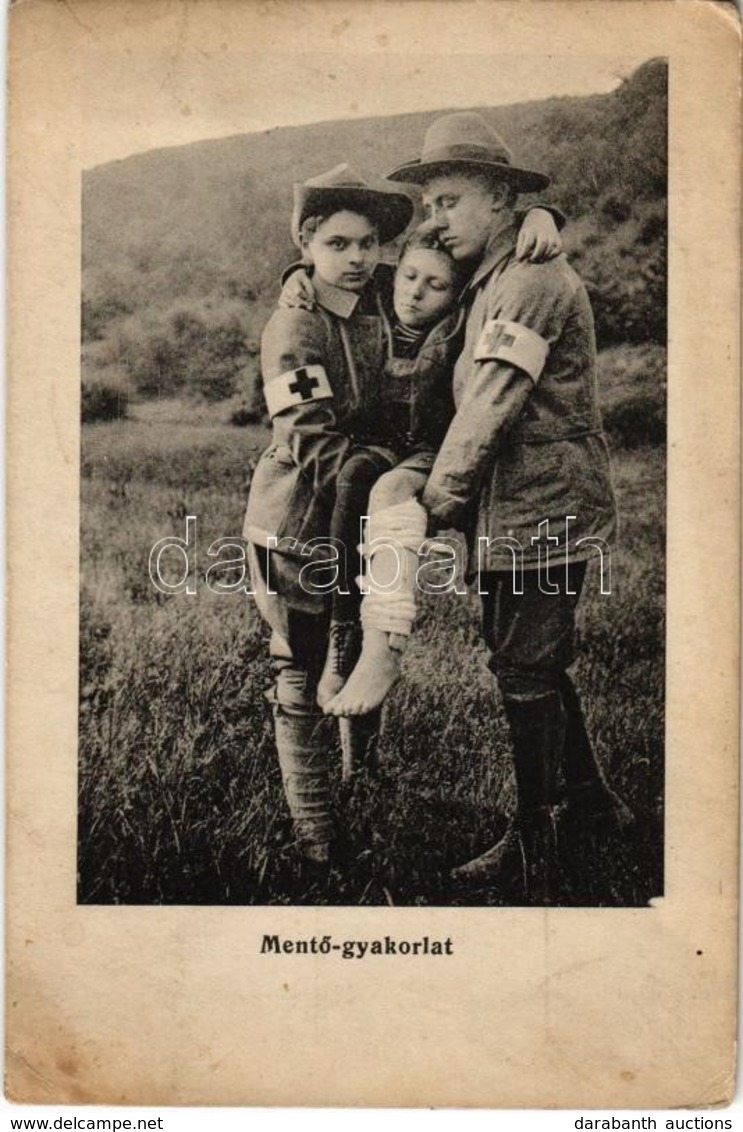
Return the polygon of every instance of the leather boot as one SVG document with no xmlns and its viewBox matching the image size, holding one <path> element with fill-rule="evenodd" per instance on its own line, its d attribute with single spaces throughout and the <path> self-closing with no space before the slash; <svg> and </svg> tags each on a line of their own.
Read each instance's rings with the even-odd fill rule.
<svg viewBox="0 0 743 1132">
<path fill-rule="evenodd" d="M 549 905 L 554 897 L 556 862 L 556 841 L 552 810 L 554 800 L 557 759 L 564 741 L 565 715 L 559 693 L 550 692 L 531 698 L 504 697 L 504 705 L 511 730 L 517 787 L 517 813 L 502 839 L 482 855 L 452 871 L 452 880 L 469 884 L 489 883 L 508 892 L 517 883 L 528 903 Z"/>
<path fill-rule="evenodd" d="M 551 807 L 543 807 L 539 810 L 519 815 L 511 821 L 502 839 L 483 854 L 451 872 L 452 881 L 470 885 L 491 885 L 506 893 L 518 888 L 530 904 L 550 905 L 554 896 L 556 856 L 556 836 L 553 816 Z"/>
<path fill-rule="evenodd" d="M 515 820 L 511 821 L 508 826 L 504 835 L 498 842 L 479 856 L 460 866 L 451 870 L 450 877 L 454 882 L 470 886 L 485 885 L 493 886 L 508 892 L 516 885 L 524 888 L 525 882 L 521 841 Z"/>
<path fill-rule="evenodd" d="M 561 819 L 567 824 L 591 832 L 619 832 L 633 823 L 634 815 L 626 804 L 607 784 L 596 761 L 591 742 L 587 732 L 579 697 L 569 676 L 564 674 L 561 683 L 561 694 L 567 717 L 562 763 L 566 786 L 567 800 Z"/>
<path fill-rule="evenodd" d="M 591 834 L 606 835 L 621 833 L 634 823 L 634 814 L 629 806 L 602 779 L 569 785 L 567 789 L 567 799 L 561 820 L 567 825 Z"/>
<path fill-rule="evenodd" d="M 536 905 L 550 905 L 554 900 L 556 877 L 556 839 L 553 813 L 550 805 L 518 816 L 518 829 L 523 861 L 524 892 L 528 903 Z"/>
<path fill-rule="evenodd" d="M 274 709 L 275 739 L 285 794 L 301 853 L 308 860 L 320 865 L 329 864 L 334 831 L 331 813 L 327 744 L 323 742 L 320 732 L 323 717 L 318 714 L 291 714 L 277 704 Z"/>
<path fill-rule="evenodd" d="M 317 695 L 318 705 L 322 707 L 341 691 L 354 669 L 361 652 L 362 634 L 360 621 L 333 621 L 330 626 L 327 652 L 324 667 L 318 684 Z"/>
<path fill-rule="evenodd" d="M 528 697 L 504 695 L 503 701 L 512 736 L 515 774 L 517 785 L 517 826 L 523 858 L 524 891 L 527 901 L 536 904 L 550 904 L 554 897 L 556 866 L 556 840 L 552 810 L 555 800 L 557 764 L 565 742 L 566 716 L 560 692 L 553 691 Z"/>
</svg>

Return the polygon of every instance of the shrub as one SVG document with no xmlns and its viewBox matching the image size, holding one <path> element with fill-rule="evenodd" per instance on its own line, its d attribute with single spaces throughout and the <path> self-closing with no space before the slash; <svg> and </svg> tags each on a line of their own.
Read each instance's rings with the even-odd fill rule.
<svg viewBox="0 0 743 1132">
<path fill-rule="evenodd" d="M 605 411 L 603 415 L 605 429 L 618 445 L 626 449 L 630 449 L 648 445 L 664 444 L 666 432 L 665 406 L 652 391 L 636 394 Z"/>
<path fill-rule="evenodd" d="M 647 344 L 640 346 L 622 346 L 603 351 L 599 357 L 599 381 L 603 422 L 606 430 L 616 445 L 629 449 L 649 445 L 664 444 L 666 432 L 666 353 L 663 347 Z"/>
<path fill-rule="evenodd" d="M 81 419 L 83 423 L 90 423 L 123 419 L 127 416 L 129 403 L 130 389 L 127 374 L 119 367 L 109 366 L 104 368 L 90 370 L 83 374 L 81 402 Z"/>
<path fill-rule="evenodd" d="M 586 218 L 567 235 L 571 259 L 586 285 L 593 307 L 599 349 L 623 342 L 634 344 L 648 342 L 665 345 L 667 328 L 666 253 L 666 211 L 664 202 L 639 202 L 633 207 L 632 214 L 620 223 L 615 221 L 618 216 L 626 216 L 626 202 L 616 197 L 608 197 L 602 214 Z M 606 221 L 610 214 L 614 219 Z"/>
<path fill-rule="evenodd" d="M 229 415 L 229 422 L 235 426 L 242 427 L 268 420 L 262 385 L 259 361 L 257 356 L 251 358 L 249 363 L 244 367 L 238 376 L 238 388 Z"/>
<path fill-rule="evenodd" d="M 130 373 L 137 390 L 143 396 L 170 396 L 181 391 L 213 403 L 230 397 L 237 391 L 240 373 L 257 351 L 256 346 L 246 340 L 243 304 L 233 301 L 215 303 L 206 300 L 174 306 L 164 311 L 141 313 L 126 320 L 120 327 L 117 342 L 117 356 Z"/>
<path fill-rule="evenodd" d="M 126 369 L 137 392 L 144 397 L 167 397 L 179 392 L 182 386 L 182 380 L 172 342 L 161 319 L 150 312 L 139 312 L 124 321 L 113 340 L 113 349 L 119 364 Z"/>
<path fill-rule="evenodd" d="M 124 301 L 115 296 L 108 296 L 98 300 L 83 297 L 81 308 L 81 332 L 83 342 L 94 342 L 104 338 L 109 324 L 115 319 L 122 315 L 129 313 L 130 309 Z"/>
<path fill-rule="evenodd" d="M 262 414 L 259 409 L 252 408 L 242 400 L 230 413 L 229 418 L 229 423 L 238 427 L 245 427 L 249 425 L 259 423 L 262 418 Z"/>
</svg>

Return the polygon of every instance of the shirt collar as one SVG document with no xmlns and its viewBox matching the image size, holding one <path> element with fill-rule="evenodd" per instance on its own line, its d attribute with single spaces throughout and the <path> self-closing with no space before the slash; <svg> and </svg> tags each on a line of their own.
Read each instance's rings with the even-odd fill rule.
<svg viewBox="0 0 743 1132">
<path fill-rule="evenodd" d="M 504 260 L 511 254 L 515 247 L 518 233 L 518 225 L 514 223 L 496 234 L 488 241 L 481 261 L 466 287 L 465 294 L 478 286 Z"/>
<path fill-rule="evenodd" d="M 302 270 L 309 272 L 315 295 L 321 305 L 332 313 L 345 319 L 351 317 L 362 298 L 371 293 L 370 287 L 382 287 L 386 295 L 388 291 L 391 304 L 392 282 L 395 265 L 384 261 L 377 265 L 372 279 L 362 293 L 350 292 L 327 284 L 314 273 L 313 269 L 302 261 L 294 261 L 282 272 L 281 279 L 282 286 L 295 271 Z"/>
<path fill-rule="evenodd" d="M 339 288 L 329 284 L 316 275 L 312 275 L 312 283 L 318 303 L 332 314 L 345 319 L 350 318 L 357 306 L 360 299 L 360 294 Z"/>
</svg>

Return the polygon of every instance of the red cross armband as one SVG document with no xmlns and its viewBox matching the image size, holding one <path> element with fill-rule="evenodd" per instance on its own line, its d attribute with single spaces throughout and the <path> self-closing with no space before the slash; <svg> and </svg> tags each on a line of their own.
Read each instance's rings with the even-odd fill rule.
<svg viewBox="0 0 743 1132">
<path fill-rule="evenodd" d="M 539 334 L 516 322 L 491 319 L 484 326 L 474 352 L 474 361 L 500 361 L 522 369 L 536 384 L 544 367 L 549 350 L 549 344 Z"/>
<path fill-rule="evenodd" d="M 324 368 L 319 365 L 311 365 L 282 373 L 266 381 L 264 387 L 264 394 L 270 419 L 289 408 L 313 401 L 333 398 L 333 392 Z"/>
</svg>

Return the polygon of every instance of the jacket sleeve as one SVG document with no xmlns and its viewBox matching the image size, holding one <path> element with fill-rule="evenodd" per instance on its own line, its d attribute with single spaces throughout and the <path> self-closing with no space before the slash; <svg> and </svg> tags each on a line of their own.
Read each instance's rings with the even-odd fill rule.
<svg viewBox="0 0 743 1132">
<path fill-rule="evenodd" d="M 485 475 L 494 462 L 498 441 L 520 414 L 532 388 L 531 378 L 522 371 L 499 362 L 490 361 L 477 364 L 465 398 L 460 405 L 446 434 L 423 493 L 422 502 L 429 514 L 441 527 L 462 529 Z"/>
<path fill-rule="evenodd" d="M 314 491 L 322 493 L 334 488 L 336 478 L 351 449 L 351 441 L 339 428 L 336 420 L 334 392 L 326 369 L 330 346 L 328 328 L 320 312 L 300 309 L 280 309 L 275 311 L 264 331 L 261 347 L 261 360 L 265 397 L 272 419 L 280 418 L 282 431 L 294 462 L 311 478 Z"/>
<path fill-rule="evenodd" d="M 473 505 L 486 475 L 492 468 L 503 438 L 518 419 L 541 374 L 552 346 L 562 332 L 572 302 L 572 292 L 555 260 L 547 264 L 514 264 L 508 271 L 508 278 L 497 282 L 473 357 L 467 360 L 469 372 L 464 382 L 464 393 L 435 461 L 422 500 L 432 517 L 442 525 L 460 526 Z"/>
<path fill-rule="evenodd" d="M 567 221 L 566 216 L 559 207 L 549 204 L 543 202 L 537 201 L 524 208 L 516 210 L 515 215 L 519 227 L 522 225 L 529 212 L 535 209 L 541 209 L 550 213 L 554 219 L 557 230 L 562 231 Z"/>
</svg>

